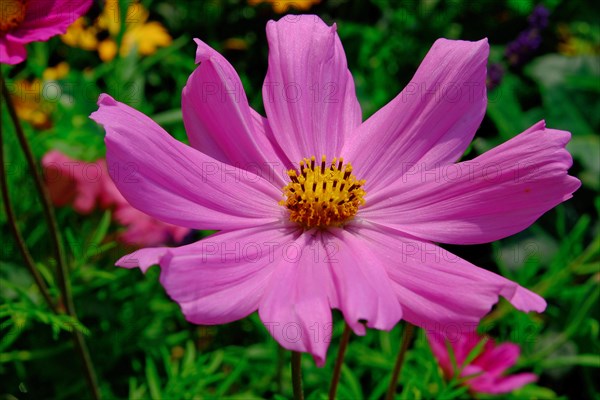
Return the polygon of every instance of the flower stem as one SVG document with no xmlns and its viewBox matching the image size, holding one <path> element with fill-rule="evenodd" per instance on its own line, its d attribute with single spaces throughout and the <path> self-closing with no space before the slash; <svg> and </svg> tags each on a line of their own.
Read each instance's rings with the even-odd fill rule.
<svg viewBox="0 0 600 400">
<path fill-rule="evenodd" d="M 400 375 L 405 357 L 407 351 L 409 347 L 413 334 L 414 330 L 414 326 L 405 321 L 401 347 L 393 370 L 385 400 L 393 400 L 396 392 L 398 379 Z"/>
<path fill-rule="evenodd" d="M 35 263 L 26 245 L 17 223 L 8 190 L 8 185 L 7 176 L 5 168 L 6 162 L 4 158 L 4 147 L 3 132 L 0 128 L 0 176 L 1 194 L 5 212 L 7 217 L 7 221 L 15 238 L 17 246 L 25 262 L 26 266 L 33 278 L 42 296 L 49 307 L 53 312 L 57 312 L 56 306 L 49 292 L 47 285 L 35 265 Z"/>
<path fill-rule="evenodd" d="M 72 297 L 68 270 L 57 223 L 49 195 L 26 137 L 17 115 L 13 102 L 5 83 L 4 78 L 0 69 L 0 81 L 2 96 L 6 104 L 15 129 L 16 135 L 32 176 L 33 176 L 38 196 L 41 202 L 45 218 L 49 228 L 50 236 L 56 256 L 58 278 L 65 310 L 68 315 L 77 320 L 75 309 Z M 82 361 L 86 378 L 93 399 L 100 399 L 100 394 L 93 365 L 83 336 L 80 331 L 73 329 L 72 334 L 76 350 Z M 3 190 L 8 194 L 7 184 Z"/>
<path fill-rule="evenodd" d="M 55 218 L 49 195 L 40 174 L 34 157 L 17 115 L 14 105 L 3 78 L 1 76 L 2 94 L 6 102 L 7 107 L 14 126 L 19 143 L 24 155 L 35 184 L 42 206 L 45 217 L 50 229 L 50 238 L 52 242 L 55 253 L 58 269 L 59 279 L 64 305 L 69 315 L 73 309 L 71 299 L 70 287 L 66 278 L 68 275 L 63 248 L 59 236 L 58 226 Z"/>
<path fill-rule="evenodd" d="M 304 400 L 304 397 L 302 385 L 301 359 L 302 353 L 298 352 L 292 352 L 291 361 L 292 378 L 293 390 L 293 396 L 294 400 Z"/>
<path fill-rule="evenodd" d="M 351 330 L 347 323 L 345 323 L 344 330 L 341 338 L 332 378 L 330 386 L 329 395 L 329 400 L 334 400 L 336 396 L 337 388 L 340 378 L 341 370 L 343 363 L 344 358 L 348 343 L 350 338 Z"/>
</svg>

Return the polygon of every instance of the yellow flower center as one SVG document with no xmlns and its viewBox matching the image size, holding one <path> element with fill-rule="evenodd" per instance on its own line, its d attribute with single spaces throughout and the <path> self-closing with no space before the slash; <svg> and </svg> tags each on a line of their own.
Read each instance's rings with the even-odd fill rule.
<svg viewBox="0 0 600 400">
<path fill-rule="evenodd" d="M 0 33 L 5 33 L 13 29 L 21 24 L 25 18 L 26 11 L 27 7 L 27 0 L 2 0 L 2 4 L 0 7 Z"/>
<path fill-rule="evenodd" d="M 291 221 L 298 223 L 307 229 L 315 227 L 322 228 L 332 226 L 340 226 L 354 217 L 359 207 L 365 203 L 364 197 L 366 193 L 362 188 L 366 180 L 358 180 L 352 173 L 352 166 L 348 163 L 344 165 L 343 158 L 333 158 L 331 165 L 327 163 L 326 156 L 323 156 L 320 164 L 316 164 L 316 159 L 313 155 L 310 159 L 305 159 L 299 162 L 300 167 L 298 171 L 293 169 L 288 171 L 291 182 L 283 188 L 283 192 L 287 199 L 279 202 L 289 210 Z"/>
</svg>

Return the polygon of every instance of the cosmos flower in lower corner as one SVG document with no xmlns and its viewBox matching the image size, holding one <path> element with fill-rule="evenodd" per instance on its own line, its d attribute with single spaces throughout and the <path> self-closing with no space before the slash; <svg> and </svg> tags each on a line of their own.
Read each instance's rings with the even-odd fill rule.
<svg viewBox="0 0 600 400">
<path fill-rule="evenodd" d="M 427 329 L 456 323 L 475 327 L 502 295 L 521 311 L 543 311 L 547 305 L 540 296 L 500 276 L 477 267 L 433 243 L 474 244 L 498 240 L 527 228 L 542 214 L 571 197 L 581 182 L 567 174 L 573 160 L 565 149 L 570 133 L 546 128 L 543 121 L 473 160 L 455 163 L 469 146 L 486 110 L 486 65 L 489 47 L 486 40 L 473 42 L 438 39 L 405 90 L 363 123 L 354 85 L 337 31 L 315 16 L 303 15 L 267 23 L 269 48 L 268 69 L 262 93 L 267 119 L 251 109 L 236 71 L 220 54 L 198 39 L 196 59 L 200 64 L 190 76 L 182 96 L 183 116 L 190 146 L 177 141 L 148 117 L 107 95 L 100 95 L 99 109 L 90 116 L 106 129 L 107 163 L 119 190 L 132 206 L 162 221 L 190 228 L 220 230 L 217 234 L 192 244 L 176 248 L 145 248 L 120 259 L 116 265 L 144 270 L 159 263 L 162 284 L 190 322 L 198 324 L 224 324 L 257 312 L 272 336 L 286 349 L 311 353 L 318 365 L 324 365 L 332 323 L 332 309 L 339 309 L 354 332 L 362 336 L 367 328 L 390 330 L 402 319 Z"/>
<path fill-rule="evenodd" d="M 105 161 L 101 159 L 91 163 L 73 159 L 56 150 L 46 153 L 42 160 L 45 180 L 53 205 L 60 206 L 72 205 L 79 214 L 88 214 L 98 207 L 102 209 L 113 209 L 113 219 L 126 228 L 117 238 L 124 244 L 135 246 L 154 246 L 172 243 L 181 243 L 185 236 L 189 233 L 189 229 L 162 222 L 132 207 L 118 191 L 108 173 Z"/>
<path fill-rule="evenodd" d="M 459 378 L 463 379 L 463 385 L 467 386 L 472 393 L 499 394 L 508 393 L 520 388 L 527 384 L 537 381 L 537 376 L 532 373 L 505 374 L 507 370 L 515 365 L 520 354 L 520 349 L 517 344 L 509 343 L 496 344 L 492 339 L 482 337 L 474 332 L 463 333 L 446 338 L 439 332 L 428 332 L 427 336 L 431 349 L 441 368 L 446 379 Z M 449 354 L 449 348 L 453 354 Z"/>
<path fill-rule="evenodd" d="M 0 10 L 0 62 L 7 64 L 18 64 L 26 59 L 26 50 L 25 45 L 31 42 L 45 41 L 58 34 L 65 33 L 68 26 L 87 11 L 92 4 L 92 0 L 72 0 L 68 1 L 58 0 L 3 0 Z"/>
</svg>

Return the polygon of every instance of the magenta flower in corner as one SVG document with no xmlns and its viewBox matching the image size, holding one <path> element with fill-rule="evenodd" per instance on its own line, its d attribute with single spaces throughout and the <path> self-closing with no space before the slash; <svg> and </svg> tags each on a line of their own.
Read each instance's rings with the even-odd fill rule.
<svg viewBox="0 0 600 400">
<path fill-rule="evenodd" d="M 507 375 L 506 371 L 515 365 L 520 354 L 520 348 L 517 344 L 509 343 L 496 344 L 492 339 L 480 337 L 476 332 L 461 333 L 451 338 L 444 338 L 444 335 L 438 332 L 428 332 L 427 336 L 431 349 L 439 364 L 446 379 L 460 378 L 464 380 L 463 385 L 467 386 L 472 393 L 500 394 L 508 393 L 520 388 L 529 383 L 537 381 L 537 375 L 530 373 L 522 373 Z M 454 358 L 454 364 L 448 350 L 447 343 L 449 344 Z M 483 346 L 477 350 L 478 345 Z M 468 356 L 472 361 L 467 360 Z M 484 344 L 480 342 L 486 340 Z"/>
<path fill-rule="evenodd" d="M 547 210 L 570 198 L 581 182 L 567 174 L 572 159 L 565 149 L 570 133 L 546 128 L 542 121 L 509 141 L 471 161 L 457 163 L 479 127 L 486 109 L 485 83 L 488 41 L 473 42 L 438 39 L 405 90 L 363 123 L 354 85 L 336 29 L 314 16 L 287 16 L 266 26 L 269 46 L 268 69 L 262 92 L 267 119 L 251 109 L 236 71 L 222 56 L 199 39 L 196 61 L 200 63 L 183 89 L 182 110 L 190 146 L 177 141 L 146 116 L 104 94 L 99 98 L 99 110 L 90 116 L 106 128 L 107 162 L 116 185 L 131 205 L 167 223 L 198 229 L 215 229 L 221 232 L 196 243 L 176 248 L 146 248 L 122 258 L 116 265 L 144 270 L 159 263 L 162 283 L 190 322 L 198 324 L 224 324 L 257 312 L 273 337 L 286 349 L 311 353 L 320 366 L 325 360 L 334 309 L 339 309 L 354 332 L 363 336 L 366 327 L 389 330 L 402 318 L 420 327 L 442 329 L 448 324 L 466 324 L 474 328 L 502 295 L 521 311 L 544 311 L 546 304 L 541 297 L 511 281 L 473 265 L 441 249 L 434 242 L 470 244 L 494 241 L 525 229 Z"/>
<path fill-rule="evenodd" d="M 18 64 L 26 59 L 26 50 L 25 45 L 31 42 L 45 41 L 53 36 L 65 33 L 68 26 L 85 13 L 92 4 L 92 0 L 3 0 L 0 9 L 0 62 L 6 64 Z"/>
</svg>

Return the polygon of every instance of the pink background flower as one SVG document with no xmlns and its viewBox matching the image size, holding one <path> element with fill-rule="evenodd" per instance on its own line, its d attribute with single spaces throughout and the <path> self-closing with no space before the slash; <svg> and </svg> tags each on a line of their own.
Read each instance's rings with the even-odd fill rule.
<svg viewBox="0 0 600 400">
<path fill-rule="evenodd" d="M 466 359 L 479 343 L 486 339 L 473 332 L 464 332 L 445 339 L 441 333 L 429 332 L 427 337 L 434 355 L 443 371 L 444 375 L 447 379 L 452 379 L 460 371 L 455 371 L 447 348 L 446 341 L 450 344 L 458 368 L 462 370 L 459 377 L 465 378 L 471 376 L 465 382 L 472 392 L 494 394 L 498 394 L 511 392 L 537 380 L 537 376 L 532 373 L 523 373 L 506 375 L 506 371 L 515 365 L 520 354 L 520 347 L 513 343 L 504 343 L 497 345 L 493 340 L 488 338 L 480 352 L 471 362 L 465 365 Z"/>
<path fill-rule="evenodd" d="M 82 214 L 88 214 L 98 207 L 102 209 L 114 209 L 113 218 L 127 229 L 119 235 L 119 239 L 126 244 L 141 246 L 151 246 L 162 245 L 173 242 L 180 243 L 189 231 L 189 229 L 162 222 L 132 207 L 118 191 L 108 172 L 105 161 L 101 159 L 91 163 L 72 159 L 56 150 L 48 152 L 41 161 L 44 168 L 45 180 L 53 203 L 58 206 L 73 204 L 73 209 Z"/>
<path fill-rule="evenodd" d="M 82 214 L 88 214 L 94 210 L 97 206 L 99 197 L 103 195 L 104 189 L 103 180 L 103 176 L 108 174 L 100 163 L 86 163 L 82 161 L 72 159 L 57 150 L 53 150 L 45 154 L 42 160 L 42 165 L 44 169 L 44 177 L 53 203 L 58 206 L 62 206 L 73 204 L 73 208 L 78 212 Z"/>
</svg>

